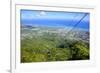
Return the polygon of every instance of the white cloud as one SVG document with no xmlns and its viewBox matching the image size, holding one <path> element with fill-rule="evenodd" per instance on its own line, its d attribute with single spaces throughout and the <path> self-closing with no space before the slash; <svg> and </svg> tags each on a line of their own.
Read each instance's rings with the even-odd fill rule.
<svg viewBox="0 0 100 73">
<path fill-rule="evenodd" d="M 42 11 L 41 10 L 40 15 L 46 15 L 46 12 L 44 11 Z"/>
<path fill-rule="evenodd" d="M 43 16 L 47 15 L 45 11 L 42 11 L 40 12 L 35 16 Z"/>
</svg>

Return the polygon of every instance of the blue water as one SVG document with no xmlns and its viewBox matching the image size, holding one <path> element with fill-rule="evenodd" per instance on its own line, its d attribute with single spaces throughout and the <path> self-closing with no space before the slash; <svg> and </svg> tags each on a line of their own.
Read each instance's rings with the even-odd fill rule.
<svg viewBox="0 0 100 73">
<path fill-rule="evenodd" d="M 22 25 L 26 25 L 41 26 L 45 26 L 60 27 L 71 27 L 78 28 L 86 30 L 89 30 L 90 23 L 89 19 L 90 21 L 90 14 L 89 13 L 77 12 L 61 12 L 47 11 L 43 11 L 29 10 L 21 10 L 21 23 Z"/>
</svg>

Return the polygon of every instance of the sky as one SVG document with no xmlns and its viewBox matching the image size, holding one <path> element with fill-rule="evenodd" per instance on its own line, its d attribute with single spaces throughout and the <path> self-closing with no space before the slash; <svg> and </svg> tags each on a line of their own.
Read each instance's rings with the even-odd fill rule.
<svg viewBox="0 0 100 73">
<path fill-rule="evenodd" d="M 89 13 L 79 12 L 64 12 L 58 11 L 60 12 L 52 11 L 47 11 L 33 10 L 26 10 L 22 9 L 20 14 L 21 16 L 21 24 L 23 25 L 27 25 L 40 26 L 55 27 L 68 27 L 66 28 L 71 27 L 78 28 L 86 30 L 89 30 L 89 24 L 90 14 Z"/>
</svg>

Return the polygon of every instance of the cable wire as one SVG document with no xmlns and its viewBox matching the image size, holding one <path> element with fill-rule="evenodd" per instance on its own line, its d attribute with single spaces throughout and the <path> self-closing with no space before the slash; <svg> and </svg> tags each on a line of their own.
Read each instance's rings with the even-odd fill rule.
<svg viewBox="0 0 100 73">
<path fill-rule="evenodd" d="M 69 34 L 73 29 L 77 27 L 77 26 L 87 15 L 87 13 L 85 13 L 83 17 L 75 24 L 71 30 L 69 30 L 67 34 Z"/>
</svg>

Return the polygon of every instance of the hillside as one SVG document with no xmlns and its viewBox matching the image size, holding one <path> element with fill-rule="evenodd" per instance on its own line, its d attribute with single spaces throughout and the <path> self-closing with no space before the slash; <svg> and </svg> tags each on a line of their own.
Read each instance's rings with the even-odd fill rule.
<svg viewBox="0 0 100 73">
<path fill-rule="evenodd" d="M 31 26 L 23 25 L 25 26 L 21 26 L 21 61 L 22 63 L 31 62 L 40 62 L 55 61 L 59 61 L 76 60 L 85 60 L 89 59 L 89 33 L 90 32 L 79 29 L 73 29 L 72 31 L 72 28 L 53 27 L 43 27 L 35 26 Z"/>
</svg>

